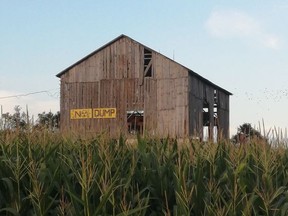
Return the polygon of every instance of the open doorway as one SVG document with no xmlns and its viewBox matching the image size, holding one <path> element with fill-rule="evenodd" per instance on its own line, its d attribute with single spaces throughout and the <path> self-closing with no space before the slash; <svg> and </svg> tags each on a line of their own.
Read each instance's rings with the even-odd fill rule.
<svg viewBox="0 0 288 216">
<path fill-rule="evenodd" d="M 210 118 L 209 108 L 209 104 L 206 99 L 205 101 L 204 99 L 203 104 L 203 130 L 202 137 L 203 141 L 208 141 L 209 139 L 210 134 L 209 134 Z"/>
<path fill-rule="evenodd" d="M 219 137 L 218 124 L 219 126 L 218 119 L 218 92 L 215 88 L 214 92 L 214 96 L 213 113 L 213 117 L 214 121 L 213 128 L 213 141 L 216 143 L 218 141 Z"/>
<path fill-rule="evenodd" d="M 131 111 L 127 111 L 127 121 L 128 133 L 133 134 L 143 134 L 143 121 L 144 111 L 142 110 L 133 110 Z"/>
</svg>

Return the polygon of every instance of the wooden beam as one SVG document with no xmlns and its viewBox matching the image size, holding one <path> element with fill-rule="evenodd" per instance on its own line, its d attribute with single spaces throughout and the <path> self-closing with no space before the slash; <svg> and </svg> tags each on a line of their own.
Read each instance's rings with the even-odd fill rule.
<svg viewBox="0 0 288 216">
<path fill-rule="evenodd" d="M 152 65 L 152 60 L 150 60 L 150 61 L 146 68 L 144 72 L 144 77 L 145 77 L 149 69 Z"/>
</svg>

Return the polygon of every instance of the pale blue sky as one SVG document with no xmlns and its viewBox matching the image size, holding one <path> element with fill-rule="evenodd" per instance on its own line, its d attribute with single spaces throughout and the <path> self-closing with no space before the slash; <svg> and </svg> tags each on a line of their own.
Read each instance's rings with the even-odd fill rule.
<svg viewBox="0 0 288 216">
<path fill-rule="evenodd" d="M 236 127 L 245 122 L 258 126 L 258 122 L 264 119 L 266 127 L 287 127 L 288 101 L 288 65 L 287 61 L 288 51 L 288 0 L 257 0 L 187 1 L 153 0 L 138 1 L 134 0 L 112 1 L 80 1 L 72 0 L 26 1 L 0 0 L 0 104 L 3 108 L 4 112 L 11 111 L 15 105 L 20 105 L 24 108 L 28 104 L 30 112 L 34 114 L 44 111 L 51 111 L 56 112 L 59 108 L 59 81 L 56 74 L 88 54 L 121 34 L 125 34 L 167 56 L 174 59 L 218 85 L 226 89 L 234 94 L 231 98 L 230 108 L 231 134 L 235 133 Z M 49 89 L 50 92 L 14 98 L 1 99 L 5 96 L 30 93 Z"/>
</svg>

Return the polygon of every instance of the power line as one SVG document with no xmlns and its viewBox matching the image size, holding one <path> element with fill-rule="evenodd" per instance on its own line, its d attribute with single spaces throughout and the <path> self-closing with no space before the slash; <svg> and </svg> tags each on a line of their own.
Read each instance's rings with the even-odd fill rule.
<svg viewBox="0 0 288 216">
<path fill-rule="evenodd" d="M 57 89 L 53 89 L 51 90 L 47 90 L 32 92 L 27 93 L 23 94 L 12 95 L 1 97 L 0 96 L 0 100 L 2 99 L 17 98 L 25 97 L 31 95 L 45 93 L 49 96 L 51 97 L 58 98 L 57 93 L 58 95 L 58 91 L 54 93 L 52 93 L 52 90 L 56 90 Z M 58 88 L 57 90 L 59 90 Z"/>
</svg>

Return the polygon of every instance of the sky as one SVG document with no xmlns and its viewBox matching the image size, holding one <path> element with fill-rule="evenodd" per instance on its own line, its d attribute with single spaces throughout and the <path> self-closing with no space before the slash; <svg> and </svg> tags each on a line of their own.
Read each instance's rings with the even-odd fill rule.
<svg viewBox="0 0 288 216">
<path fill-rule="evenodd" d="M 143 1 L 129 0 L 118 1 L 114 0 L 105 1 L 85 0 L 51 0 L 47 1 L 33 0 L 22 1 L 10 0 L 0 0 L 0 105 L 2 109 L 2 113 L 13 112 L 13 108 L 19 104 L 24 112 L 27 106 L 30 114 L 35 116 L 39 113 L 59 110 L 59 80 L 55 75 L 85 56 L 120 35 L 124 34 L 180 63 L 225 89 L 233 93 L 230 99 L 230 135 L 235 134 L 238 126 L 244 123 L 250 123 L 259 130 L 263 130 L 262 124 L 264 123 L 266 130 L 270 128 L 287 128 L 288 100 L 288 64 L 287 60 L 288 52 L 288 0 L 217 0 L 194 1 L 190 0 L 175 1 L 167 0 L 147 0 Z"/>
</svg>

